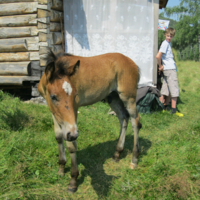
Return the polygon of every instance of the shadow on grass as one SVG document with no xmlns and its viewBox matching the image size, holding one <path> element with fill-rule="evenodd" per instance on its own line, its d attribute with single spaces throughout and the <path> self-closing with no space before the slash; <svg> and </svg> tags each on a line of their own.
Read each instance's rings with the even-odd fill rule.
<svg viewBox="0 0 200 200">
<path fill-rule="evenodd" d="M 82 172 L 81 170 L 81 175 L 77 182 L 78 182 L 78 186 L 82 184 L 84 181 L 85 177 L 90 176 L 91 178 L 91 184 L 94 189 L 96 192 L 99 198 L 107 196 L 112 185 L 113 180 L 117 179 L 121 176 L 116 176 L 108 175 L 105 173 L 103 165 L 107 159 L 112 158 L 113 155 L 117 144 L 118 140 L 113 140 L 115 141 L 110 141 L 102 143 L 99 144 L 94 146 L 90 146 L 87 148 L 83 150 L 77 152 L 78 162 L 79 165 L 83 165 L 85 168 Z M 133 136 L 132 136 L 127 135 L 126 138 L 125 146 L 124 151 L 120 154 L 120 159 L 124 159 L 130 152 L 132 155 L 133 143 Z M 151 146 L 151 142 L 147 139 L 139 138 L 140 146 L 140 150 L 142 147 L 142 154 L 139 156 L 145 155 L 148 150 Z"/>
<path fill-rule="evenodd" d="M 6 110 L 0 111 L 2 112 L 1 114 L 1 118 L 4 123 L 2 126 L 5 126 L 5 128 L 10 128 L 10 130 L 17 131 L 24 128 L 25 124 L 29 121 L 29 117 L 28 114 L 19 109 L 17 109 L 10 111 L 12 110 L 8 110 L 4 109 Z"/>
</svg>

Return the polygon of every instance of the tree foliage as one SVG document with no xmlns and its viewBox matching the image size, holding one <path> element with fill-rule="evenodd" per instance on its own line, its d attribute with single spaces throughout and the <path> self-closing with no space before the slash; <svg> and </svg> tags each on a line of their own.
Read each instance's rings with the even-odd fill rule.
<svg viewBox="0 0 200 200">
<path fill-rule="evenodd" d="M 169 7 L 165 8 L 164 12 L 159 15 L 159 18 L 162 19 L 170 20 L 170 22 L 169 26 L 176 29 L 176 34 L 173 40 L 172 41 L 172 47 L 179 51 L 181 54 L 180 53 L 179 57 L 185 60 L 188 59 L 195 59 L 197 62 L 199 55 L 198 41 L 198 37 L 200 34 L 200 0 L 180 0 L 180 4 L 179 6 Z M 159 41 L 159 45 L 164 39 L 164 35 L 163 31 L 159 31 L 158 36 Z M 173 18 L 177 19 L 177 21 L 170 19 Z"/>
<path fill-rule="evenodd" d="M 170 8 L 165 8 L 165 14 L 169 17 L 175 16 L 179 20 L 178 21 L 175 26 L 176 31 L 176 35 L 174 39 L 172 44 L 174 48 L 179 49 L 183 49 L 187 47 L 189 45 L 193 46 L 194 45 L 198 42 L 198 35 L 200 35 L 200 0 L 181 0 L 179 6 L 169 7 Z"/>
</svg>

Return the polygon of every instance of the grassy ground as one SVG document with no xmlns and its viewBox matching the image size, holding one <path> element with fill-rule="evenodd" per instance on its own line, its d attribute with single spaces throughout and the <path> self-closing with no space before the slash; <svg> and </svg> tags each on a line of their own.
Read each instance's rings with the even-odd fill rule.
<svg viewBox="0 0 200 200">
<path fill-rule="evenodd" d="M 179 110 L 184 114 L 183 118 L 172 116 L 168 113 L 157 112 L 152 114 L 141 114 L 141 120 L 143 127 L 140 132 L 139 139 L 141 153 L 137 170 L 130 170 L 129 165 L 132 157 L 133 135 L 130 124 L 128 128 L 125 146 L 125 149 L 121 156 L 121 160 L 117 163 L 112 161 L 112 156 L 114 152 L 118 137 L 119 131 L 119 123 L 116 117 L 107 115 L 109 109 L 108 105 L 101 103 L 86 107 L 81 108 L 78 121 L 79 132 L 77 157 L 80 175 L 78 179 L 78 189 L 76 193 L 72 195 L 67 193 L 67 188 L 70 178 L 70 161 L 68 152 L 66 152 L 68 161 L 65 170 L 66 173 L 64 177 L 57 176 L 58 164 L 58 150 L 56 141 L 54 137 L 53 124 L 48 107 L 23 103 L 18 98 L 14 98 L 0 92 L 0 199 L 111 199 L 162 199 L 200 199 L 200 106 L 199 102 L 200 96 L 200 64 L 193 62 L 177 62 L 180 91 L 180 98 L 178 104 Z"/>
</svg>

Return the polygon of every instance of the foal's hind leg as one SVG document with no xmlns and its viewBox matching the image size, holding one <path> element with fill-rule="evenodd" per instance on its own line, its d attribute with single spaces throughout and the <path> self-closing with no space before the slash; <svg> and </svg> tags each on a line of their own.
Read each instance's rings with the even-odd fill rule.
<svg viewBox="0 0 200 200">
<path fill-rule="evenodd" d="M 54 130 L 56 139 L 58 144 L 59 154 L 59 169 L 58 174 L 62 176 L 64 176 L 64 170 L 66 162 L 65 147 L 64 148 L 63 134 L 61 129 L 56 120 L 54 116 L 52 115 L 53 116 L 54 126 Z"/>
<path fill-rule="evenodd" d="M 118 93 L 114 92 L 112 92 L 108 97 L 108 102 L 113 111 L 116 113 L 120 123 L 121 128 L 120 130 L 120 134 L 118 142 L 116 148 L 113 158 L 114 160 L 118 161 L 119 159 L 120 153 L 123 151 L 124 147 L 126 132 L 128 124 L 129 116 L 129 115 L 123 103 L 119 97 Z"/>
<path fill-rule="evenodd" d="M 133 155 L 131 164 L 131 168 L 133 169 L 137 167 L 139 154 L 139 130 L 141 127 L 142 126 L 140 122 L 140 117 L 137 111 L 136 106 L 136 99 L 133 97 L 129 98 L 125 97 L 122 93 L 119 95 L 122 100 L 124 103 L 130 116 L 130 120 L 132 125 L 132 128 L 134 132 L 134 140 Z"/>
</svg>

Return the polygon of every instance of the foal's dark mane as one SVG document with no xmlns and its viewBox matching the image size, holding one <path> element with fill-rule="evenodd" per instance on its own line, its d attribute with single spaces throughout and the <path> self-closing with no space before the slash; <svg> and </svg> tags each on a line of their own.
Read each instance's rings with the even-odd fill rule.
<svg viewBox="0 0 200 200">
<path fill-rule="evenodd" d="M 69 68 L 69 61 L 65 60 L 67 59 L 62 59 L 62 57 L 68 57 L 75 56 L 69 53 L 61 52 L 56 54 L 51 50 L 49 50 L 46 56 L 45 61 L 46 59 L 46 65 L 45 72 L 47 75 L 49 71 L 51 72 L 51 76 L 50 80 L 51 82 L 56 79 L 59 78 L 63 78 L 61 77 L 66 75 L 69 76 L 73 75 L 73 73 Z"/>
<path fill-rule="evenodd" d="M 47 62 L 46 67 L 49 63 L 53 62 L 56 62 L 57 59 L 64 56 L 74 56 L 72 54 L 63 52 L 60 52 L 56 54 L 51 50 L 50 49 L 47 53 L 46 57 L 45 58 L 46 62 L 47 60 L 46 64 Z"/>
</svg>

